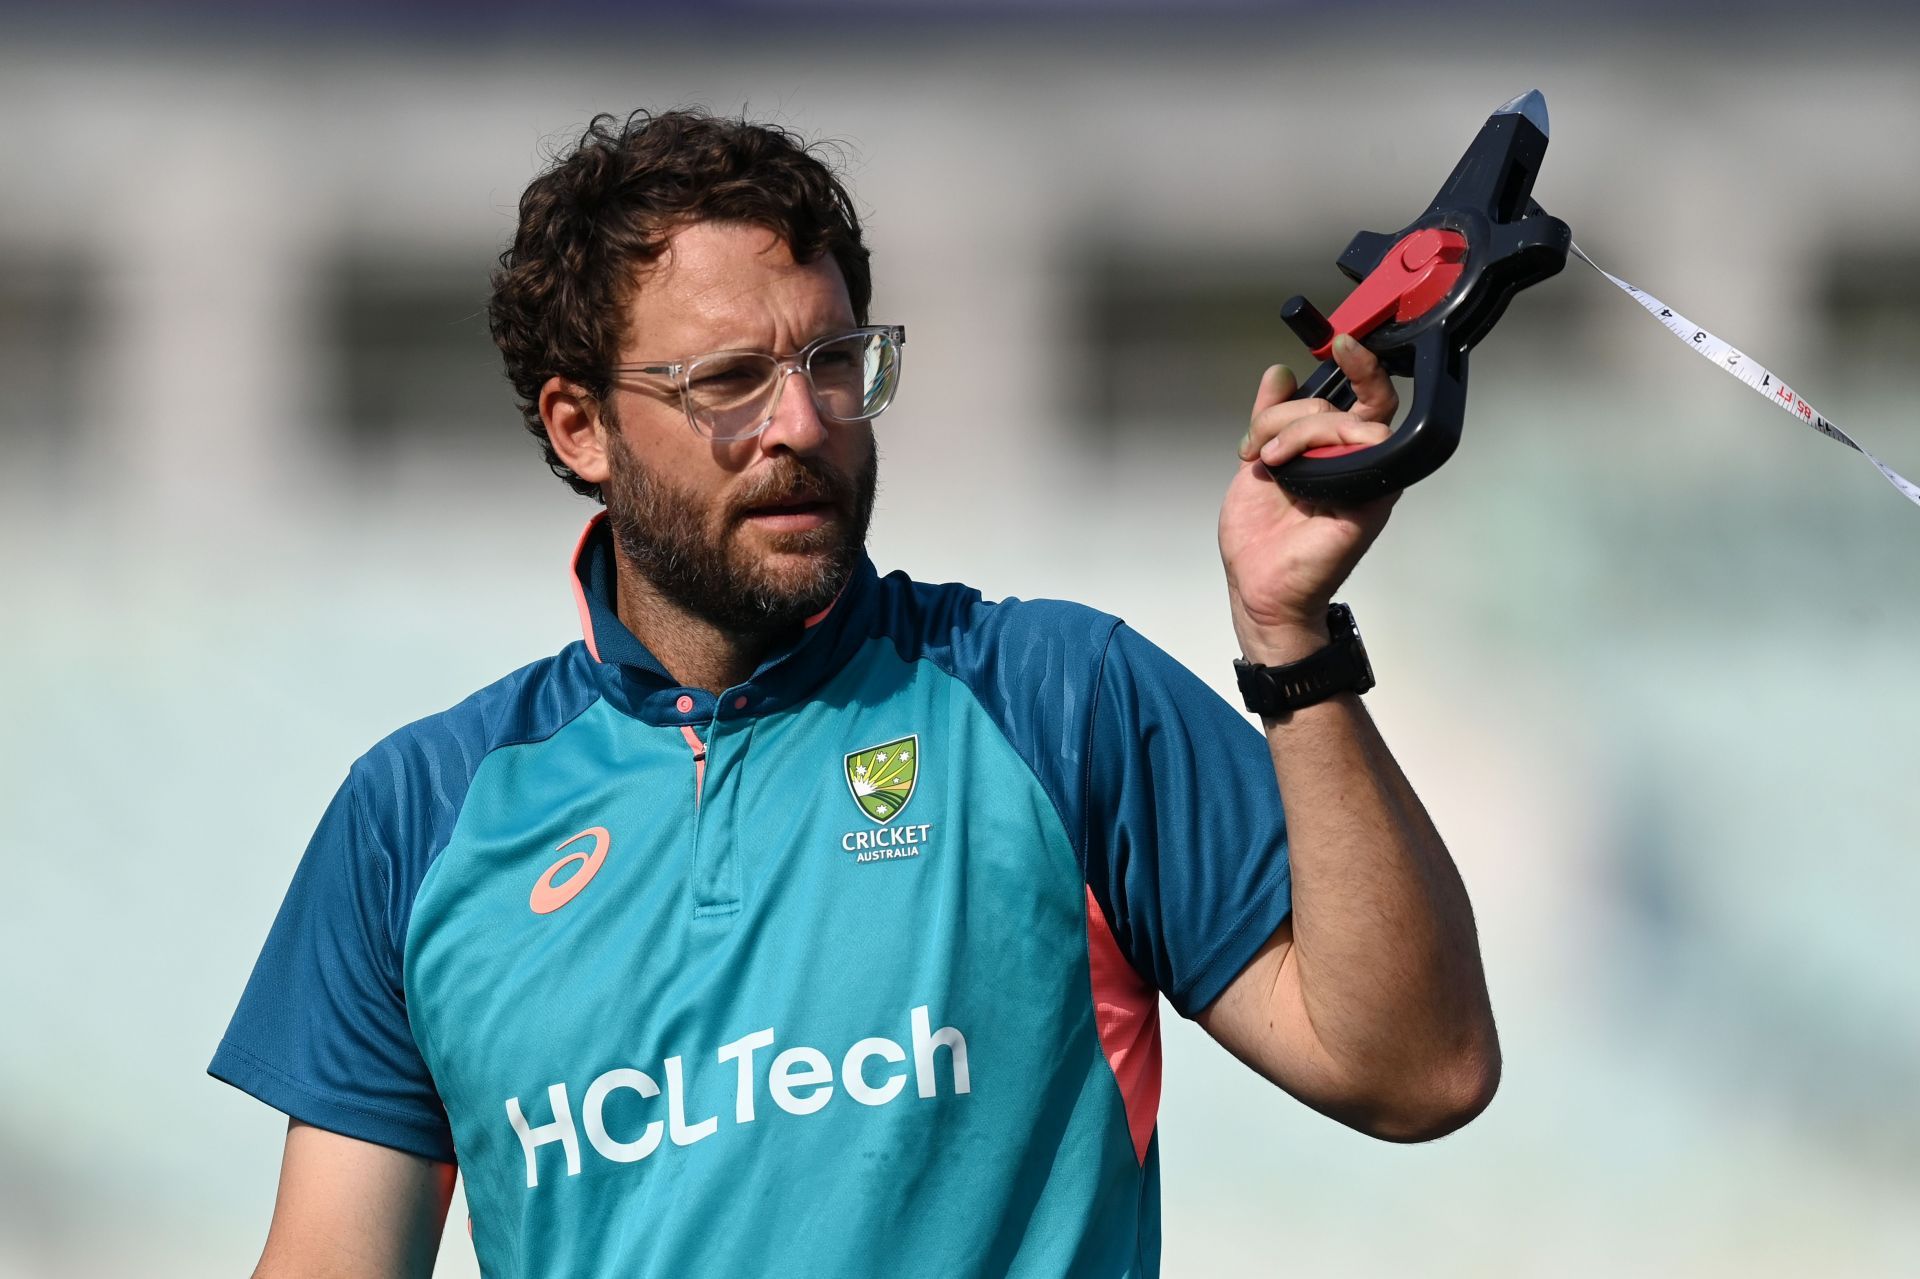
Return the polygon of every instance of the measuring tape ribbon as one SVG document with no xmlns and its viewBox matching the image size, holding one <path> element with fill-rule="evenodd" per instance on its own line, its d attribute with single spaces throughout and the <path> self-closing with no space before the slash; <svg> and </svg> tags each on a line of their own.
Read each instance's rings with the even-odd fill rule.
<svg viewBox="0 0 1920 1279">
<path fill-rule="evenodd" d="M 1690 348 L 1813 429 L 1863 455 L 1906 499 L 1920 507 L 1920 488 L 1892 469 L 1823 415 L 1785 383 L 1742 352 L 1669 307 L 1658 298 L 1601 268 L 1575 243 L 1572 252 L 1641 305 L 1667 329 Z"/>
</svg>

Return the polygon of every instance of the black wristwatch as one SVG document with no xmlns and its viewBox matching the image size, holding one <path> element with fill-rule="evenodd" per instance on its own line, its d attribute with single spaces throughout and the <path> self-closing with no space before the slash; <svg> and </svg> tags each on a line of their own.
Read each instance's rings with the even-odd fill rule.
<svg viewBox="0 0 1920 1279">
<path fill-rule="evenodd" d="M 1330 644 L 1306 658 L 1280 666 L 1265 666 L 1237 659 L 1234 663 L 1238 684 L 1248 710 L 1264 715 L 1282 714 L 1314 704 L 1343 692 L 1364 693 L 1376 685 L 1374 676 L 1350 609 L 1338 603 L 1329 606 L 1327 616 Z"/>
</svg>

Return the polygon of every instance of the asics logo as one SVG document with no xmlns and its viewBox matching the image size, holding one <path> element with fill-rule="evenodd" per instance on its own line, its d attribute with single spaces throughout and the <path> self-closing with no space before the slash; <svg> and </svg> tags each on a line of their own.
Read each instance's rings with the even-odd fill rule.
<svg viewBox="0 0 1920 1279">
<path fill-rule="evenodd" d="M 530 909 L 537 915 L 549 914 L 568 904 L 583 890 L 603 864 L 610 842 L 609 832 L 604 827 L 593 827 L 579 833 L 557 846 L 557 852 L 588 838 L 594 840 L 591 852 L 575 851 L 553 863 L 535 883 L 529 898 Z M 580 863 L 579 869 L 562 883 L 555 884 L 555 877 L 573 863 Z"/>
</svg>

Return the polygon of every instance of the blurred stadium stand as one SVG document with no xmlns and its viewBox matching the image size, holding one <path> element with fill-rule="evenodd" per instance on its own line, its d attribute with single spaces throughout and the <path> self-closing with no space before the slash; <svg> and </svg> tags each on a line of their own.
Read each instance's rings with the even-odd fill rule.
<svg viewBox="0 0 1920 1279">
<path fill-rule="evenodd" d="M 1211 520 L 1261 367 L 1305 358 L 1276 315 L 1288 293 L 1339 300 L 1332 259 L 1355 228 L 1393 228 L 1421 208 L 1483 117 L 1515 92 L 1544 89 L 1555 133 L 1536 195 L 1597 259 L 1763 360 L 1896 467 L 1920 475 L 1910 384 L 1920 329 L 1920 25 L 1905 5 L 1470 6 L 1042 5 L 431 5 L 0 6 L 0 387 L 0 565 L 9 586 L 0 764 L 12 888 L 0 900 L 0 1276 L 236 1274 L 252 1261 L 269 1213 L 280 1131 L 271 1114 L 201 1075 L 306 837 L 348 761 L 384 733 L 573 638 L 562 564 L 588 508 L 547 475 L 521 426 L 485 330 L 486 279 L 526 180 L 594 111 L 704 103 L 837 140 L 876 246 L 876 317 L 912 326 L 904 388 L 886 420 L 875 560 L 1004 594 L 1070 596 L 1121 613 L 1224 690 L 1230 655 Z M 1473 413 L 1458 460 L 1408 496 L 1349 589 L 1383 682 L 1368 700 L 1451 841 L 1477 902 L 1508 1059 L 1504 1093 L 1481 1122 L 1430 1149 L 1371 1145 L 1278 1096 L 1184 1024 L 1171 1028 L 1163 1131 L 1168 1275 L 1899 1275 L 1920 1273 L 1920 958 L 1915 636 L 1920 517 L 1863 464 L 1699 362 L 1584 265 L 1527 295 L 1475 356 Z M 457 1213 L 441 1273 L 475 1273 Z"/>
</svg>

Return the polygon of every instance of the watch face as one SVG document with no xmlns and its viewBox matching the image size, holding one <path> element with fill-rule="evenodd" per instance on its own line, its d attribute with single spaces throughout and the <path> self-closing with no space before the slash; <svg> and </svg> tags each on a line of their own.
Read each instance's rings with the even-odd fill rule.
<svg viewBox="0 0 1920 1279">
<path fill-rule="evenodd" d="M 1375 679 L 1367 653 L 1351 609 L 1344 605 L 1331 605 L 1329 612 L 1329 630 L 1334 643 L 1341 645 L 1350 655 L 1357 677 L 1353 691 L 1363 693 L 1375 686 Z"/>
</svg>

